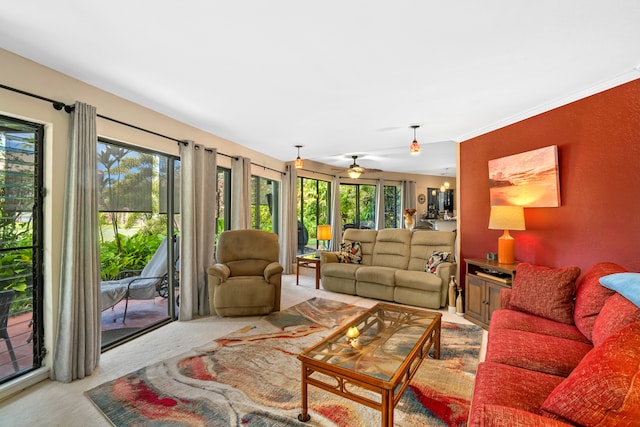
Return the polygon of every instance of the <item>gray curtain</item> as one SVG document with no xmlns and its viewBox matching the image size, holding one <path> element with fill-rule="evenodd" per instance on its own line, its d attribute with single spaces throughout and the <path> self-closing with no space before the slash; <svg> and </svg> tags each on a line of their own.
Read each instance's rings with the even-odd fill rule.
<svg viewBox="0 0 640 427">
<path fill-rule="evenodd" d="M 61 258 L 61 276 L 58 320 L 53 361 L 52 378 L 58 381 L 67 382 L 90 375 L 99 363 L 101 346 L 100 269 L 98 238 L 97 134 L 96 125 L 96 108 L 76 101 L 75 108 L 70 117 L 71 121 L 70 138 L 68 147 Z"/>
<path fill-rule="evenodd" d="M 247 229 L 251 228 L 251 193 L 250 189 L 251 183 L 251 162 L 249 158 L 244 157 L 232 158 L 231 183 L 231 210 L 232 214 L 231 223 L 231 229 Z"/>
<path fill-rule="evenodd" d="M 378 179 L 377 183 L 376 192 L 376 229 L 380 230 L 385 228 L 385 221 L 384 188 L 384 184 L 382 179 Z"/>
<path fill-rule="evenodd" d="M 331 215 L 332 229 L 331 251 L 337 251 L 342 240 L 342 219 L 340 211 L 340 179 L 339 174 L 333 177 L 332 186 Z"/>
<path fill-rule="evenodd" d="M 203 316 L 209 314 L 207 279 L 207 269 L 214 261 L 214 245 L 215 237 L 217 188 L 216 184 L 217 174 L 217 159 L 216 150 L 208 149 L 197 145 L 191 141 L 180 142 L 181 174 L 181 190 L 180 195 L 181 213 L 180 217 L 181 225 L 180 254 L 180 297 L 179 320 L 183 321 L 190 320 L 197 315 Z"/>
<path fill-rule="evenodd" d="M 293 162 L 286 163 L 287 172 L 284 176 L 283 185 L 283 202 L 282 217 L 280 262 L 284 269 L 283 274 L 293 274 L 293 265 L 297 252 L 298 233 L 297 222 L 297 172 Z"/>
</svg>

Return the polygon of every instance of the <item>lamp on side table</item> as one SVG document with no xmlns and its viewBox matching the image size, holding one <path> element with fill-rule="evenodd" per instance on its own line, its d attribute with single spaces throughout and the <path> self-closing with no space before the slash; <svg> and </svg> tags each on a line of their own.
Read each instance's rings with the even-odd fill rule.
<svg viewBox="0 0 640 427">
<path fill-rule="evenodd" d="M 503 234 L 498 241 L 498 262 L 502 264 L 514 264 L 514 251 L 515 241 L 513 237 L 509 234 L 509 230 L 525 230 L 524 208 L 521 206 L 492 206 L 491 209 L 489 223 L 489 229 L 505 230 Z"/>
</svg>

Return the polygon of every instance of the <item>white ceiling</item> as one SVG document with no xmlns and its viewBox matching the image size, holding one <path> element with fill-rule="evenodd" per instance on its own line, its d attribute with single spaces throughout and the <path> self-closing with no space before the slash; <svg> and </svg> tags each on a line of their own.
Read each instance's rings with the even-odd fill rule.
<svg viewBox="0 0 640 427">
<path fill-rule="evenodd" d="M 365 168 L 455 176 L 455 143 L 630 80 L 640 77 L 640 0 L 513 0 L 397 1 L 207 0 L 113 0 L 100 2 L 81 0 L 25 0 L 4 6 L 0 15 L 0 47 L 214 134 L 288 162 L 296 157 L 294 145 L 301 144 L 301 157 L 348 168 L 353 153 L 359 155 L 358 163 Z M 421 125 L 416 134 L 423 151 L 418 157 L 408 155 L 413 123 Z M 135 124 L 135 117 L 115 117 Z"/>
</svg>

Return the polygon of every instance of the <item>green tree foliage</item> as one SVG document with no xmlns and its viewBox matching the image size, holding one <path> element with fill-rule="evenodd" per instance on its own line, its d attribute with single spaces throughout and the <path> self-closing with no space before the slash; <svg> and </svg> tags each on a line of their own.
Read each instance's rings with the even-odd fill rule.
<svg viewBox="0 0 640 427">
<path fill-rule="evenodd" d="M 340 205 L 343 224 L 351 224 L 356 227 L 360 227 L 375 228 L 376 200 L 376 186 L 372 185 L 358 184 L 342 184 L 340 187 Z"/>
<path fill-rule="evenodd" d="M 116 239 L 108 242 L 102 242 L 100 246 L 101 276 L 103 280 L 112 280 L 117 279 L 119 274 L 123 271 L 128 270 L 142 270 L 147 264 L 161 243 L 165 236 L 141 231 L 129 237 L 121 234 L 117 240 L 121 244 L 119 249 L 116 243 Z"/>
<path fill-rule="evenodd" d="M 401 202 L 400 198 L 401 192 L 400 186 L 384 186 L 384 195 L 385 217 L 385 228 L 399 228 L 401 223 L 400 224 L 401 217 L 400 210 Z"/>
</svg>

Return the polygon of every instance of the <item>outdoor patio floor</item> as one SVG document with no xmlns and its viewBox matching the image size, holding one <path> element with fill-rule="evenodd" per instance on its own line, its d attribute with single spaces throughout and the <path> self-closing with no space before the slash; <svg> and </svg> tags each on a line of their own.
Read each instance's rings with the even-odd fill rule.
<svg viewBox="0 0 640 427">
<path fill-rule="evenodd" d="M 125 306 L 124 300 L 115 305 L 112 309 L 108 309 L 102 312 L 101 327 L 103 334 L 103 342 L 110 341 L 112 337 L 120 338 L 130 333 L 135 333 L 148 326 L 152 325 L 168 318 L 167 304 L 169 299 L 157 296 L 154 300 L 130 300 L 128 306 L 126 320 L 124 324 L 122 322 Z M 31 323 L 32 313 L 26 313 L 20 315 L 9 317 L 7 328 L 20 370 L 29 369 L 33 363 L 33 346 L 31 340 L 32 327 Z M 5 341 L 0 339 L 0 379 L 15 373 Z M 120 329 L 122 333 L 114 332 Z"/>
</svg>

